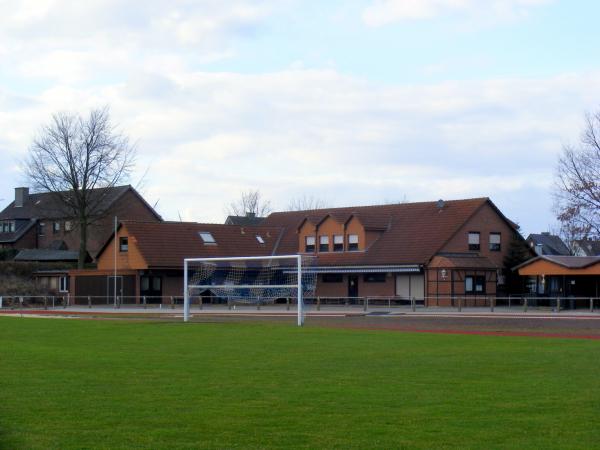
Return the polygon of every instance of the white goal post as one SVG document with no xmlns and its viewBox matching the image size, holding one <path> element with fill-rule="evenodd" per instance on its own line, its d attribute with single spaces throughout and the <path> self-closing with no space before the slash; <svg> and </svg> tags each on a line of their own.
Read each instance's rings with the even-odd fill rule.
<svg viewBox="0 0 600 450">
<path fill-rule="evenodd" d="M 248 303 L 266 301 L 275 301 L 282 298 L 297 297 L 297 326 L 302 326 L 304 322 L 304 294 L 314 292 L 316 273 L 304 270 L 311 260 L 301 255 L 278 255 L 276 256 L 228 257 L 191 258 L 184 259 L 184 321 L 188 322 L 190 318 L 190 306 L 193 293 L 205 293 L 222 298 L 236 298 Z"/>
</svg>

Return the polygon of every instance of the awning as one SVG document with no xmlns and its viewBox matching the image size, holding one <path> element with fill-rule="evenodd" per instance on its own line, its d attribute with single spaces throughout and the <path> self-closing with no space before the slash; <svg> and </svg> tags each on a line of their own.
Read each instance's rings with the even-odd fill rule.
<svg viewBox="0 0 600 450">
<path fill-rule="evenodd" d="M 417 265 L 394 265 L 392 266 L 326 266 L 306 267 L 302 270 L 309 273 L 318 273 L 316 274 L 325 273 L 421 273 L 421 266 Z"/>
</svg>

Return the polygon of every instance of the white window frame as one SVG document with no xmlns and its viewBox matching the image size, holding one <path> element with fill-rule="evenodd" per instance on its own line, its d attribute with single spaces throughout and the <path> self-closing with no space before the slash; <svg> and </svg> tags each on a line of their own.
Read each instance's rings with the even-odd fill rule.
<svg viewBox="0 0 600 450">
<path fill-rule="evenodd" d="M 359 249 L 359 238 L 358 234 L 349 234 L 348 237 L 348 251 L 358 251 Z M 354 244 L 356 245 L 356 249 L 351 249 L 351 245 L 355 245 Z"/>
<path fill-rule="evenodd" d="M 68 276 L 66 275 L 62 275 L 64 276 L 59 276 L 59 283 L 58 281 L 59 288 L 59 292 L 68 292 Z"/>
</svg>

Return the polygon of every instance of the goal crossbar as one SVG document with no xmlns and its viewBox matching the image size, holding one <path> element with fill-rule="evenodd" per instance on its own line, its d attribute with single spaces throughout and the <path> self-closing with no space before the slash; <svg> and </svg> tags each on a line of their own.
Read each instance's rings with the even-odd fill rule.
<svg viewBox="0 0 600 450">
<path fill-rule="evenodd" d="M 188 323 L 190 316 L 190 289 L 253 289 L 257 288 L 272 289 L 297 289 L 298 326 L 302 326 L 304 321 L 303 305 L 302 278 L 302 255 L 294 255 L 253 256 L 247 257 L 220 257 L 198 258 L 184 258 L 184 321 Z M 296 267 L 297 280 L 297 284 L 291 284 L 269 285 L 265 284 L 251 285 L 238 285 L 232 284 L 222 285 L 188 285 L 188 268 L 190 263 L 203 263 L 207 264 L 221 262 L 262 261 L 270 261 L 272 260 L 293 260 Z M 289 274 L 291 267 L 287 269 Z"/>
</svg>

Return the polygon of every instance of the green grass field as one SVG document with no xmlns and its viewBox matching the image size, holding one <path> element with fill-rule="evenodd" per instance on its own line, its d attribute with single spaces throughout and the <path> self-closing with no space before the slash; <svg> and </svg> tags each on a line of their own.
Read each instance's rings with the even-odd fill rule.
<svg viewBox="0 0 600 450">
<path fill-rule="evenodd" d="M 249 323 L 189 324 L 158 322 L 60 320 L 0 317 L 0 448 L 345 448 L 600 448 L 600 341 L 365 331 L 308 327 L 301 329 L 285 324 L 255 324 Z"/>
</svg>

